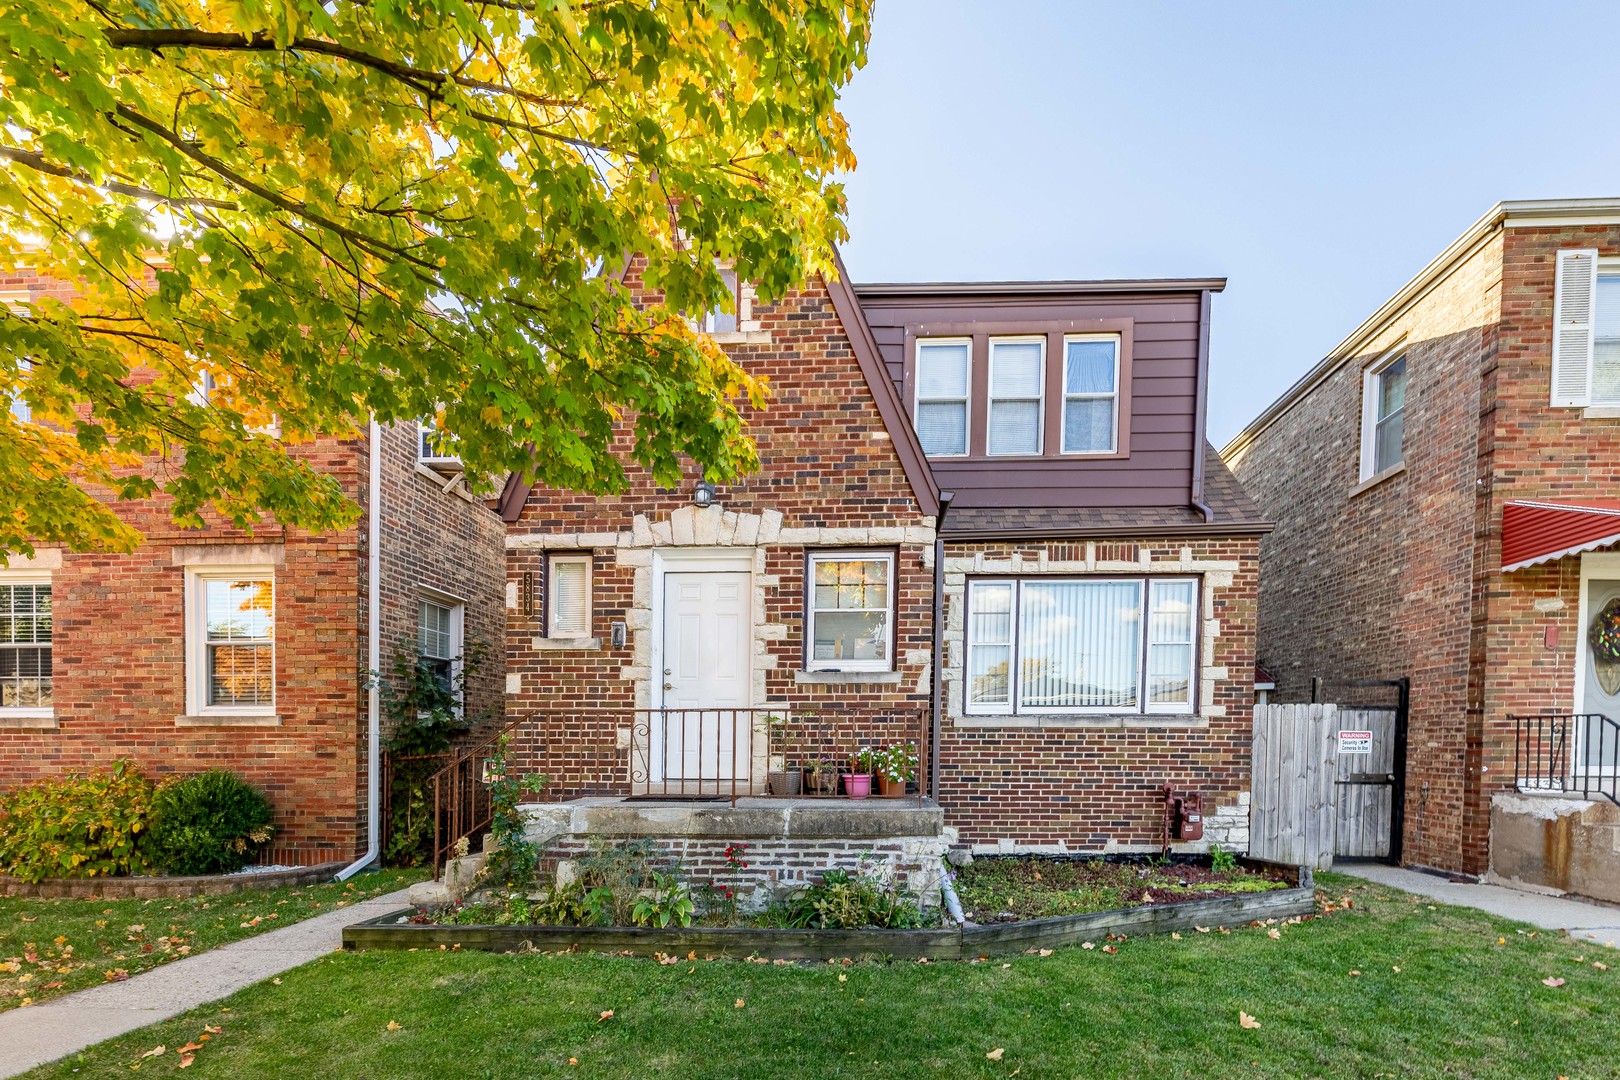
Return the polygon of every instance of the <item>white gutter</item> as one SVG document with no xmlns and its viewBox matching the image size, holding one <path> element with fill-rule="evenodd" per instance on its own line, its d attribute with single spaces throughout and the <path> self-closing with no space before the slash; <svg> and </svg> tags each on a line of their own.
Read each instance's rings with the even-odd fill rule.
<svg viewBox="0 0 1620 1080">
<path fill-rule="evenodd" d="M 380 429 L 373 416 L 369 424 L 369 478 L 367 511 L 368 527 L 367 648 L 367 777 L 367 850 L 363 856 L 336 874 L 336 881 L 344 881 L 376 861 L 379 855 L 380 771 L 380 540 L 382 512 L 381 453 Z"/>
</svg>

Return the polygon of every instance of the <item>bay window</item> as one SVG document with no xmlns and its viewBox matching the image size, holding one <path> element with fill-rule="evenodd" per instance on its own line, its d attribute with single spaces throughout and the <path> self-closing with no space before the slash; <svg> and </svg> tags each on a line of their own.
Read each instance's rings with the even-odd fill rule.
<svg viewBox="0 0 1620 1080">
<path fill-rule="evenodd" d="M 891 671 L 893 666 L 894 556 L 892 552 L 838 552 L 813 552 L 808 556 L 810 585 L 806 613 L 808 650 L 807 671 Z"/>
<path fill-rule="evenodd" d="M 1191 713 L 1193 706 L 1198 581 L 1190 578 L 1026 578 L 972 580 L 968 586 L 966 623 L 967 657 L 965 704 L 969 714 Z"/>
</svg>

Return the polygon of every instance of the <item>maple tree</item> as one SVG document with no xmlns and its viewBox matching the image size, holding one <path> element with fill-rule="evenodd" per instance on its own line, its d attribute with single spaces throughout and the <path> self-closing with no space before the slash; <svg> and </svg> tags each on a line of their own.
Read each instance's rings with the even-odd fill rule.
<svg viewBox="0 0 1620 1080">
<path fill-rule="evenodd" d="M 624 463 L 611 446 L 615 421 L 633 418 L 628 456 L 671 485 L 691 458 L 718 482 L 757 465 L 743 414 L 768 391 L 679 315 L 728 305 L 719 260 L 770 298 L 832 265 L 832 246 L 845 234 L 839 172 L 854 166 L 836 94 L 865 59 L 871 0 L 416 0 L 407 3 L 294 0 L 0 0 L 0 279 L 24 269 L 76 285 L 76 295 L 0 306 L 0 394 L 19 402 L 0 422 L 0 551 L 30 551 L 34 540 L 127 550 L 141 539 L 117 504 L 163 494 L 177 523 L 278 521 L 317 530 L 353 520 L 357 508 L 295 448 L 317 437 L 362 435 L 366 424 L 430 417 L 476 486 L 518 471 L 544 483 L 601 493 L 622 488 Z M 618 275 L 631 252 L 646 256 L 645 282 L 664 293 L 663 305 L 638 308 Z"/>
</svg>

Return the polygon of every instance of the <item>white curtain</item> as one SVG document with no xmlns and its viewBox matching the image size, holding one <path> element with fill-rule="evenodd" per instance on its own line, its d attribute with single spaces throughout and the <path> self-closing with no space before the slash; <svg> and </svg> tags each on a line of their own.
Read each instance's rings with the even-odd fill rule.
<svg viewBox="0 0 1620 1080">
<path fill-rule="evenodd" d="M 1020 597 L 1020 708 L 1033 711 L 1043 708 L 1137 708 L 1140 665 L 1142 582 L 1023 582 Z"/>
<path fill-rule="evenodd" d="M 1039 452 L 1042 390 L 1043 347 L 1040 341 L 991 342 L 990 397 L 987 449 L 991 454 L 1033 454 Z"/>
</svg>

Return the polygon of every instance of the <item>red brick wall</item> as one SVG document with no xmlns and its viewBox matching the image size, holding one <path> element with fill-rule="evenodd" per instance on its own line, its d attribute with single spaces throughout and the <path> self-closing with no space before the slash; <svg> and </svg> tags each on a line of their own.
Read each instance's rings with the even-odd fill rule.
<svg viewBox="0 0 1620 1080">
<path fill-rule="evenodd" d="M 1259 539 L 1247 536 L 1204 540 L 1110 540 L 1095 544 L 1096 558 L 1115 562 L 1150 560 L 1138 573 L 1206 577 L 1206 571 L 1180 569 L 1184 553 L 1193 561 L 1231 564 L 1230 583 L 1202 590 L 1200 618 L 1219 623 L 1211 653 L 1199 646 L 1198 668 L 1218 671 L 1209 695 L 1198 698 L 1196 717 L 963 717 L 956 692 L 942 722 L 940 796 L 948 825 L 958 827 L 963 841 L 977 846 L 1048 847 L 1095 851 L 1121 847 L 1156 847 L 1160 844 L 1164 785 L 1203 794 L 1205 814 L 1214 818 L 1222 807 L 1243 809 L 1226 815 L 1246 831 L 1252 729 L 1253 675 Z M 946 544 L 947 594 L 958 605 L 962 587 L 952 584 L 957 561 L 982 555 L 987 560 L 1021 560 L 1020 576 L 1038 576 L 1040 557 L 1070 565 L 1085 559 L 1085 541 L 1043 544 Z M 961 651 L 952 643 L 948 681 L 960 680 Z M 1097 572 L 1116 577 L 1122 570 L 1106 566 Z M 959 628 L 962 622 L 953 609 L 948 626 Z M 1227 838 L 1206 832 L 1206 840 Z"/>
<path fill-rule="evenodd" d="M 1276 528 L 1261 545 L 1259 661 L 1278 676 L 1277 702 L 1308 701 L 1312 676 L 1331 680 L 1412 678 L 1405 861 L 1458 871 L 1475 865 L 1464 856 L 1464 820 L 1470 782 L 1469 747 L 1477 741 L 1478 713 L 1470 713 L 1471 600 L 1475 574 L 1481 411 L 1490 407 L 1482 378 L 1491 367 L 1500 248 L 1488 243 L 1376 334 L 1372 340 L 1226 460 Z M 1359 476 L 1363 371 L 1395 349 L 1407 356 L 1404 471 L 1363 490 Z M 1330 699 L 1346 699 L 1351 690 L 1329 686 Z"/>
<path fill-rule="evenodd" d="M 784 536 L 763 544 L 765 564 L 755 583 L 764 590 L 763 623 L 782 628 L 753 662 L 765 670 L 765 699 L 773 703 L 849 707 L 864 712 L 913 708 L 927 702 L 926 659 L 914 655 L 931 647 L 931 519 L 922 514 L 827 292 L 819 281 L 753 312 L 762 331 L 725 344 L 729 353 L 771 384 L 769 408 L 746 413 L 762 464 L 760 470 L 716 492 L 724 514 L 748 517 L 781 514 L 780 530 L 842 530 L 820 533 L 821 545 L 896 551 L 896 657 L 904 681 L 853 685 L 802 684 L 794 676 L 803 666 L 803 595 L 807 541 Z M 691 490 L 700 473 L 690 466 L 679 490 L 660 489 L 629 457 L 629 440 L 622 433 L 616 445 L 630 482 L 623 496 L 600 498 L 536 487 L 509 533 L 507 574 L 514 599 L 527 572 L 542 581 L 545 555 L 537 545 L 587 533 L 593 555 L 591 636 L 601 641 L 600 649 L 559 651 L 535 645 L 543 630 L 543 604 L 526 617 L 519 606 L 508 610 L 508 633 L 509 719 L 532 713 L 570 714 L 582 706 L 623 709 L 635 706 L 637 685 L 646 685 L 636 648 L 653 630 L 637 623 L 636 581 L 649 575 L 649 538 L 633 533 L 637 523 L 668 528 L 674 512 L 692 509 Z M 630 622 L 630 639 L 623 649 L 610 647 L 610 623 Z M 592 739 L 612 745 L 613 729 L 626 721 L 604 718 Z M 848 531 L 888 529 L 880 541 Z"/>
</svg>

